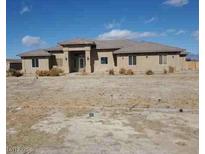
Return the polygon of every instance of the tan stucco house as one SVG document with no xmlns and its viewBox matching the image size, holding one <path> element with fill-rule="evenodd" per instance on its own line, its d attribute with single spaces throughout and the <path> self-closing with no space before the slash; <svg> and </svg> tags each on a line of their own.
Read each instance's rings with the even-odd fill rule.
<svg viewBox="0 0 205 154">
<path fill-rule="evenodd" d="M 136 73 L 146 72 L 147 70 L 151 70 L 154 72 L 162 72 L 170 67 L 174 67 L 175 71 L 180 71 L 185 69 L 185 58 L 186 54 L 185 49 L 165 45 L 157 43 L 149 42 L 142 42 L 130 40 L 93 40 L 75 39 L 77 40 L 72 40 L 61 42 L 55 47 L 50 48 L 46 49 L 40 49 L 33 51 L 25 52 L 18 55 L 22 60 L 22 71 L 26 74 L 34 74 L 38 70 L 48 70 L 54 67 L 61 68 L 66 73 L 68 73 L 84 71 L 88 73 L 97 72 L 105 72 L 111 69 L 118 71 L 122 68 L 128 69 L 132 69 Z"/>
</svg>

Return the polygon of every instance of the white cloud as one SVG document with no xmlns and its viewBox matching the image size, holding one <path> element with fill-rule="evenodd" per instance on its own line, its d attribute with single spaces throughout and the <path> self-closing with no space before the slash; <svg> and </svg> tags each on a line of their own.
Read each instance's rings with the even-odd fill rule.
<svg viewBox="0 0 205 154">
<path fill-rule="evenodd" d="M 145 20 L 145 24 L 151 23 L 157 20 L 155 19 L 157 18 L 153 17 L 147 20 Z"/>
<path fill-rule="evenodd" d="M 113 29 L 109 31 L 102 34 L 98 35 L 97 39 L 105 40 L 120 39 L 141 39 L 154 37 L 158 37 L 179 35 L 185 34 L 187 32 L 184 30 L 168 29 L 166 31 L 160 32 L 152 32 L 148 31 L 144 32 L 131 31 L 126 29 Z M 197 36 L 197 32 L 196 32 L 192 34 L 194 35 L 192 36 Z"/>
<path fill-rule="evenodd" d="M 27 6 L 26 6 L 22 7 L 22 9 L 20 11 L 21 16 L 22 15 L 27 12 L 30 12 L 31 11 L 31 7 Z"/>
<path fill-rule="evenodd" d="M 138 39 L 145 38 L 156 37 L 160 35 L 160 34 L 153 32 L 136 32 L 124 29 L 125 30 L 118 29 L 114 29 L 110 31 L 99 35 L 98 38 L 98 39 L 105 40 L 120 39 Z"/>
<path fill-rule="evenodd" d="M 177 7 L 181 7 L 188 4 L 189 2 L 189 0 L 165 0 L 167 1 L 163 2 L 163 4 L 172 6 Z"/>
<path fill-rule="evenodd" d="M 184 30 L 168 29 L 166 31 L 162 33 L 164 36 L 171 35 L 181 35 L 186 33 L 186 31 Z"/>
<path fill-rule="evenodd" d="M 41 46 L 46 44 L 46 42 L 40 39 L 42 38 L 38 37 L 26 35 L 26 37 L 25 35 L 22 39 L 22 44 L 29 47 L 34 46 Z"/>
<path fill-rule="evenodd" d="M 187 33 L 183 30 L 180 30 L 176 32 L 175 35 L 179 35 Z"/>
<path fill-rule="evenodd" d="M 108 29 L 119 28 L 122 22 L 123 21 L 119 21 L 113 20 L 113 21 L 107 24 L 105 24 L 105 28 Z"/>
<path fill-rule="evenodd" d="M 171 33 L 176 32 L 176 29 L 167 29 L 166 31 L 167 33 Z"/>
<path fill-rule="evenodd" d="M 192 37 L 196 39 L 197 40 L 199 40 L 199 31 L 197 30 L 192 32 Z"/>
</svg>

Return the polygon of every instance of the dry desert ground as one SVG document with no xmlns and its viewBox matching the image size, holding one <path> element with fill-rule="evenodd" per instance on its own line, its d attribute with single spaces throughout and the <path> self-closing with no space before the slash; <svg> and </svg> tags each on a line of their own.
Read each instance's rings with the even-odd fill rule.
<svg viewBox="0 0 205 154">
<path fill-rule="evenodd" d="M 198 92 L 198 73 L 190 72 L 186 73 L 153 75 L 134 75 L 130 76 L 126 75 L 116 75 L 112 76 L 106 75 L 72 75 L 57 77 L 40 77 L 37 79 L 34 77 L 7 77 L 7 153 L 62 154 L 197 154 L 199 145 Z M 183 108 L 183 112 L 178 111 Z"/>
</svg>

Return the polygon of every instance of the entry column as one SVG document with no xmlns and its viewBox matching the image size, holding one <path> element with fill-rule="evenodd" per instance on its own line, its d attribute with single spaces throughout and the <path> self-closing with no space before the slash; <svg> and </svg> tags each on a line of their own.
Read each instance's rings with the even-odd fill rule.
<svg viewBox="0 0 205 154">
<path fill-rule="evenodd" d="M 87 70 L 84 70 L 88 73 L 91 73 L 91 61 L 90 56 L 91 58 L 90 54 L 91 56 L 91 51 L 90 47 L 86 47 L 85 54 L 85 60 L 86 64 L 85 62 L 86 66 L 85 69 Z"/>
<path fill-rule="evenodd" d="M 69 73 L 70 72 L 69 69 L 70 68 L 69 65 L 69 52 L 68 48 L 63 48 L 64 56 L 63 64 L 64 70 L 65 73 Z"/>
</svg>

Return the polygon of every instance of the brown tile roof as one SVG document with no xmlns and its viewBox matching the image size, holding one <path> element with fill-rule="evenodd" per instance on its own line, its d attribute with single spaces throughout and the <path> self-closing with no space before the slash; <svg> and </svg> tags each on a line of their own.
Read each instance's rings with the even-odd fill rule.
<svg viewBox="0 0 205 154">
<path fill-rule="evenodd" d="M 122 48 L 121 48 L 118 50 L 114 51 L 114 54 L 132 53 L 145 53 L 162 52 L 181 52 L 185 50 L 185 49 L 180 48 L 166 45 L 161 44 L 157 43 L 149 42 L 136 42 L 134 45 L 126 46 Z"/>
<path fill-rule="evenodd" d="M 144 53 L 163 52 L 181 52 L 181 53 L 185 51 L 186 50 L 181 48 L 165 45 L 157 43 L 141 41 L 125 40 L 90 40 L 80 39 L 76 39 L 74 40 L 65 41 L 58 44 L 65 45 L 89 45 L 96 46 L 96 49 L 117 49 L 112 53 L 116 54 L 133 53 Z M 57 51 L 62 51 L 63 47 L 61 46 L 55 46 L 57 47 L 53 47 L 45 49 L 40 49 L 23 53 L 18 55 L 18 56 L 22 57 L 37 56 L 48 56 L 52 55 L 48 52 Z"/>
<path fill-rule="evenodd" d="M 45 57 L 43 56 L 48 56 L 52 55 L 43 49 L 37 49 L 39 50 L 34 50 L 22 53 L 16 56 L 25 57 L 30 57 L 41 56 Z"/>
<path fill-rule="evenodd" d="M 136 44 L 136 42 L 131 40 L 95 40 L 96 45 L 96 49 L 118 49 L 126 47 L 132 46 Z"/>
<path fill-rule="evenodd" d="M 96 49 L 120 49 L 116 51 L 113 52 L 117 54 L 122 53 L 128 53 L 153 52 L 180 52 L 185 50 L 180 48 L 179 48 L 161 44 L 157 43 L 149 42 L 136 41 L 130 40 L 93 40 L 79 39 L 76 39 L 72 40 L 66 41 L 59 43 L 62 45 L 85 44 L 96 45 Z"/>
<path fill-rule="evenodd" d="M 65 45 L 93 45 L 96 43 L 94 41 L 85 39 L 74 39 L 72 40 L 70 40 L 57 43 L 64 46 Z"/>
<path fill-rule="evenodd" d="M 63 47 L 61 46 L 54 46 L 56 47 L 51 47 L 44 50 L 48 51 L 52 51 L 50 52 L 55 51 L 63 51 Z"/>
</svg>

